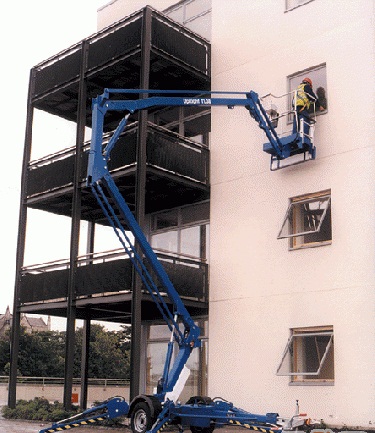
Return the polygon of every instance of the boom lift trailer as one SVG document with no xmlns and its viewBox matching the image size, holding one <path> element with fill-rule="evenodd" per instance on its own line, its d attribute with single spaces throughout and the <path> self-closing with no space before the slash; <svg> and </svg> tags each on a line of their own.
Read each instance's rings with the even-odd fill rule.
<svg viewBox="0 0 375 433">
<path fill-rule="evenodd" d="M 178 425 L 180 432 L 184 431 L 182 426 L 188 426 L 193 433 L 212 433 L 215 427 L 226 425 L 237 425 L 264 433 L 282 430 L 283 426 L 287 426 L 291 429 L 305 423 L 305 417 L 297 415 L 288 420 L 281 419 L 277 413 L 269 413 L 262 415 L 250 413 L 221 398 L 213 398 L 199 396 L 191 397 L 185 405 L 177 401 L 189 374 L 186 364 L 193 349 L 202 346 L 199 338 L 200 330 L 190 315 L 116 185 L 108 169 L 108 163 L 111 152 L 127 123 L 129 116 L 137 111 L 154 107 L 173 106 L 212 106 L 217 105 L 231 107 L 242 106 L 249 110 L 250 114 L 257 122 L 268 138 L 270 148 L 266 151 L 281 161 L 296 152 L 312 152 L 312 148 L 300 147 L 299 138 L 292 136 L 287 140 L 279 138 L 271 122 L 256 93 L 252 91 L 244 93 L 188 91 L 167 91 L 105 89 L 104 93 L 93 100 L 92 113 L 92 137 L 88 164 L 87 183 L 137 272 L 171 332 L 171 338 L 168 346 L 163 374 L 153 395 L 138 395 L 128 405 L 122 397 L 115 397 L 100 405 L 92 408 L 71 419 L 60 421 L 49 428 L 40 430 L 40 433 L 51 433 L 95 422 L 102 419 L 109 419 L 125 416 L 129 418 L 133 433 L 158 433 L 168 424 Z M 105 147 L 103 147 L 104 117 L 108 111 L 122 111 L 124 116 Z M 121 95 L 134 98 L 134 94 L 143 95 L 141 99 L 111 99 L 111 95 Z M 165 293 L 173 306 L 172 313 L 165 300 Z M 128 230 L 134 235 L 134 242 L 128 237 Z M 139 246 L 142 253 L 139 254 L 135 244 Z"/>
</svg>

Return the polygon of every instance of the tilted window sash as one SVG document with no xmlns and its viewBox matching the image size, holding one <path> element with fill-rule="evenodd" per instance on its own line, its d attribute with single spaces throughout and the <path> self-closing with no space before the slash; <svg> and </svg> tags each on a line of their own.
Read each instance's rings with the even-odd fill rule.
<svg viewBox="0 0 375 433">
<path fill-rule="evenodd" d="M 276 374 L 279 376 L 318 376 L 322 369 L 325 361 L 332 346 L 333 342 L 333 331 L 326 331 L 324 332 L 309 332 L 295 333 L 291 335 L 288 341 L 285 349 L 283 353 L 282 358 L 277 370 Z M 293 363 L 294 362 L 290 362 L 290 356 L 293 356 L 293 344 L 296 338 L 300 337 L 304 338 L 311 337 L 320 337 L 322 336 L 328 336 L 330 337 L 325 347 L 324 353 L 319 362 L 318 368 L 314 371 L 294 371 L 295 369 Z M 287 368 L 285 368 L 285 362 L 287 362 Z"/>
<path fill-rule="evenodd" d="M 319 232 L 330 206 L 331 198 L 330 194 L 319 197 L 312 197 L 297 201 L 292 201 L 289 205 L 283 221 L 282 226 L 278 234 L 278 239 L 298 237 Z M 300 218 L 298 222 L 294 214 L 298 212 L 297 208 L 303 205 L 305 208 L 303 216 L 308 219 L 307 224 L 308 228 L 306 230 L 306 224 L 301 224 Z M 310 204 L 314 203 L 318 205 L 317 209 L 310 209 Z"/>
</svg>

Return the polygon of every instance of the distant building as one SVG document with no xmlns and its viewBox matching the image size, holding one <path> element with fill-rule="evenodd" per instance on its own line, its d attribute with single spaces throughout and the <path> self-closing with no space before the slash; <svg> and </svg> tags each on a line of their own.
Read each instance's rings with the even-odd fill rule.
<svg viewBox="0 0 375 433">
<path fill-rule="evenodd" d="M 21 319 L 21 326 L 25 328 L 27 332 L 31 333 L 41 331 L 47 331 L 51 330 L 51 320 L 49 315 L 48 317 L 47 325 L 42 317 L 37 318 L 35 317 L 27 316 L 26 314 L 22 314 Z M 12 321 L 13 317 L 8 306 L 5 313 L 0 315 L 0 336 L 4 335 L 12 326 Z"/>
</svg>

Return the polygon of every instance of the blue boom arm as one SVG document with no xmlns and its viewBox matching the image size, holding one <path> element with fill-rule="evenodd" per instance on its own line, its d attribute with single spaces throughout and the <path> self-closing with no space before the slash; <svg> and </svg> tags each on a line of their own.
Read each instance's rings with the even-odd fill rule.
<svg viewBox="0 0 375 433">
<path fill-rule="evenodd" d="M 268 115 L 261 102 L 257 93 L 253 91 L 247 92 L 218 92 L 186 91 L 173 91 L 163 90 L 161 91 L 125 89 L 105 89 L 103 94 L 94 99 L 93 106 L 104 116 L 107 111 L 113 110 L 126 112 L 130 114 L 140 110 L 158 106 L 226 106 L 231 109 L 237 106 L 242 106 L 249 110 L 250 114 L 265 133 L 269 141 L 267 145 L 268 153 L 270 148 L 274 157 L 280 160 L 290 156 L 290 152 L 285 153 L 287 143 L 295 141 L 295 135 L 288 138 L 280 139 Z M 104 153 L 105 159 L 108 160 L 110 152 L 119 136 L 125 127 L 127 120 L 126 115 L 119 125 Z M 148 95 L 147 98 L 133 100 L 129 99 L 123 100 L 110 99 L 111 94 L 128 94 L 126 95 L 139 94 Z M 93 125 L 97 124 L 93 118 Z M 176 96 L 181 94 L 185 96 Z"/>
<path fill-rule="evenodd" d="M 92 123 L 92 137 L 89 157 L 87 181 L 107 218 L 141 278 L 144 285 L 151 295 L 174 336 L 174 340 L 179 344 L 179 351 L 172 368 L 170 368 L 172 344 L 169 345 L 166 364 L 161 382 L 162 387 L 159 391 L 163 394 L 172 390 L 194 347 L 200 346 L 199 335 L 199 330 L 184 305 L 160 262 L 152 249 L 110 174 L 107 166 L 111 152 L 127 123 L 129 115 L 137 111 L 159 106 L 226 106 L 230 108 L 237 106 L 242 106 L 249 110 L 251 115 L 265 132 L 277 154 L 282 157 L 281 147 L 276 133 L 256 93 L 251 91 L 246 93 L 214 92 L 190 91 L 159 91 L 115 89 L 105 89 L 104 93 L 93 100 Z M 124 116 L 105 148 L 103 148 L 104 117 L 108 111 L 119 111 L 124 112 Z M 137 254 L 136 249 L 130 240 L 126 230 L 130 230 L 143 253 L 145 260 Z M 139 99 L 110 99 L 113 94 L 117 95 L 124 94 L 131 97 L 135 94 L 142 94 L 143 98 Z M 161 292 L 166 292 L 173 305 L 174 311 L 170 311 Z M 156 277 L 156 282 L 151 275 L 145 262 L 149 264 Z M 180 330 L 178 320 L 183 323 L 184 329 Z M 121 220 L 125 221 L 125 226 L 122 225 Z M 229 95 L 233 97 L 224 97 Z"/>
<path fill-rule="evenodd" d="M 154 396 L 162 405 L 149 433 L 159 433 L 168 423 L 189 424 L 191 429 L 205 433 L 212 432 L 214 426 L 233 424 L 264 433 L 281 432 L 278 413 L 268 413 L 264 415 L 253 414 L 233 406 L 233 404 L 220 399 L 211 400 L 205 397 L 193 397 L 184 405 L 175 402 L 168 393 L 173 391 L 193 349 L 200 346 L 200 329 L 194 322 L 173 285 L 116 185 L 108 169 L 108 163 L 111 152 L 126 126 L 129 116 L 137 111 L 158 106 L 226 106 L 230 108 L 237 106 L 245 107 L 269 139 L 266 151 L 279 160 L 290 156 L 285 150 L 286 139 L 279 138 L 271 122 L 256 93 L 252 91 L 244 93 L 190 91 L 164 91 L 105 89 L 104 93 L 93 100 L 92 113 L 92 137 L 88 163 L 87 182 L 115 233 L 130 259 L 135 269 L 155 303 L 171 332 L 163 374 L 158 386 L 158 392 Z M 121 398 L 116 397 L 71 419 L 58 422 L 51 427 L 40 431 L 40 433 L 50 433 L 84 425 L 91 422 L 132 414 L 134 400 L 130 406 Z M 105 146 L 103 146 L 104 118 L 108 111 L 121 111 L 125 115 Z M 142 99 L 111 99 L 112 94 L 142 95 Z M 164 297 L 165 292 L 174 308 L 172 312 Z M 176 357 L 171 356 L 176 342 L 179 349 Z M 135 242 L 130 239 L 128 231 L 133 234 Z M 141 255 L 134 245 L 140 245 Z M 144 401 L 142 395 L 140 400 L 136 397 L 135 402 Z M 294 137 L 290 137 L 289 143 L 294 142 Z"/>
<path fill-rule="evenodd" d="M 200 347 L 199 336 L 200 332 L 184 305 L 164 269 L 150 245 L 117 187 L 108 169 L 108 162 L 112 150 L 125 127 L 130 114 L 153 107 L 174 106 L 226 106 L 230 108 L 237 106 L 242 106 L 249 110 L 251 116 L 257 121 L 259 126 L 266 134 L 275 153 L 279 158 L 283 158 L 281 143 L 256 93 L 252 91 L 248 92 L 210 92 L 177 90 L 173 91 L 162 91 L 118 89 L 105 89 L 103 94 L 93 100 L 92 113 L 92 136 L 88 167 L 87 182 L 120 241 L 131 260 L 144 285 L 152 297 L 179 346 L 178 354 L 171 369 L 173 343 L 169 343 L 166 363 L 159 390 L 161 399 L 167 392 L 172 391 L 194 347 Z M 117 127 L 107 145 L 103 148 L 104 117 L 108 111 L 124 112 L 124 117 Z M 140 256 L 128 236 L 127 230 L 131 231 L 144 256 Z M 160 292 L 166 292 L 173 305 L 173 313 L 169 308 Z M 134 94 L 142 95 L 142 99 L 134 99 Z M 149 266 L 156 276 L 156 282 L 149 270 Z M 113 99 L 113 95 L 122 95 L 120 99 Z M 179 320 L 183 325 L 184 329 L 180 331 Z M 124 94 L 132 99 L 124 99 Z M 120 221 L 125 221 L 124 226 Z"/>
</svg>

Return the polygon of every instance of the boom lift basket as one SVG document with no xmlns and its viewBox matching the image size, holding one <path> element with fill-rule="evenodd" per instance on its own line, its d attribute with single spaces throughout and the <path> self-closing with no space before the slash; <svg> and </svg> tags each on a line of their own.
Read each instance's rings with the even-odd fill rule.
<svg viewBox="0 0 375 433">
<path fill-rule="evenodd" d="M 296 98 L 296 90 L 280 96 L 277 96 L 270 93 L 260 98 L 261 102 L 265 109 L 271 121 L 273 128 L 278 128 L 276 132 L 281 144 L 281 150 L 282 156 L 278 155 L 270 142 L 263 144 L 263 150 L 271 156 L 270 168 L 272 171 L 315 159 L 316 153 L 316 149 L 314 143 L 315 117 L 315 104 L 311 104 L 311 111 L 309 119 L 302 118 L 298 119 L 296 108 L 293 103 Z"/>
</svg>

